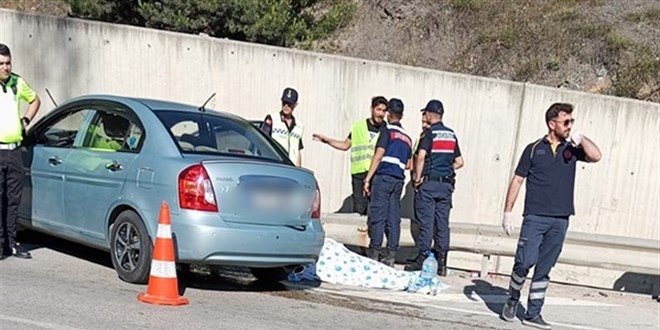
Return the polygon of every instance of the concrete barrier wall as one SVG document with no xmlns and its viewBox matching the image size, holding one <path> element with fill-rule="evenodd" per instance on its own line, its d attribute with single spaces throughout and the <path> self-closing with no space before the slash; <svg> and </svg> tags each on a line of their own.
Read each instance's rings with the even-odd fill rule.
<svg viewBox="0 0 660 330">
<path fill-rule="evenodd" d="M 544 112 L 553 101 L 571 102 L 576 105 L 576 126 L 599 145 L 605 156 L 600 163 L 580 166 L 575 197 L 577 216 L 573 218 L 570 230 L 576 231 L 654 239 L 660 239 L 660 104 L 581 93 L 526 84 L 457 74 L 219 39 L 101 23 L 36 15 L 0 10 L 0 41 L 12 47 L 14 71 L 24 76 L 36 88 L 44 102 L 41 116 L 53 108 L 45 92 L 47 87 L 58 101 L 83 94 L 98 93 L 158 98 L 202 105 L 212 92 L 217 94 L 209 107 L 239 114 L 249 119 L 262 119 L 267 112 L 278 111 L 281 90 L 288 85 L 299 90 L 300 96 L 296 116 L 305 127 L 303 165 L 315 171 L 322 190 L 324 213 L 341 209 L 350 195 L 349 155 L 311 140 L 313 131 L 337 138 L 347 137 L 352 122 L 369 116 L 370 97 L 377 95 L 402 98 L 406 107 L 404 125 L 414 136 L 420 133 L 420 116 L 418 110 L 431 98 L 440 98 L 446 107 L 445 123 L 456 130 L 467 165 L 459 172 L 451 221 L 491 224 L 499 223 L 507 185 L 520 154 L 526 144 L 545 134 Z M 404 216 L 410 216 L 411 192 L 409 188 L 404 195 Z M 522 210 L 524 189 L 518 199 L 516 211 Z"/>
</svg>

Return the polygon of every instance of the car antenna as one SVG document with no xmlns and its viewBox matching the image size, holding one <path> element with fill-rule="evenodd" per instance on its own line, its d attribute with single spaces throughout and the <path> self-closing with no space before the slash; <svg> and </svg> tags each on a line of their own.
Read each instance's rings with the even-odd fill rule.
<svg viewBox="0 0 660 330">
<path fill-rule="evenodd" d="M 51 101 L 54 105 L 56 107 L 58 106 L 51 94 L 48 88 L 45 89 Z"/>
<path fill-rule="evenodd" d="M 205 106 L 206 106 L 211 99 L 213 99 L 216 94 L 215 92 L 213 93 L 212 93 L 210 97 L 205 101 L 203 105 L 198 108 L 200 112 L 206 112 Z"/>
</svg>

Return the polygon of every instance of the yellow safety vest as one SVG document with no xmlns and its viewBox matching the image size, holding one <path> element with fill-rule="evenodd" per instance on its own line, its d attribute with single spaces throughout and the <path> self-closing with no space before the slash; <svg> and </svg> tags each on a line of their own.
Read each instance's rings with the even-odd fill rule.
<svg viewBox="0 0 660 330">
<path fill-rule="evenodd" d="M 28 84 L 18 75 L 11 73 L 6 84 L 0 84 L 0 142 L 5 143 L 14 143 L 22 141 L 22 137 L 23 126 L 20 113 L 20 100 L 30 103 L 35 100 L 36 94 Z"/>
<path fill-rule="evenodd" d="M 299 147 L 302 138 L 304 127 L 296 122 L 296 126 L 290 132 L 285 122 L 281 119 L 281 115 L 278 113 L 270 114 L 272 121 L 271 137 L 283 147 L 288 153 L 290 160 L 295 164 L 297 160 L 297 157 L 300 152 Z"/>
<path fill-rule="evenodd" d="M 375 147 L 378 139 L 378 133 L 371 140 L 366 120 L 362 119 L 353 123 L 351 130 L 351 174 L 356 174 L 368 172 L 375 151 Z"/>
</svg>

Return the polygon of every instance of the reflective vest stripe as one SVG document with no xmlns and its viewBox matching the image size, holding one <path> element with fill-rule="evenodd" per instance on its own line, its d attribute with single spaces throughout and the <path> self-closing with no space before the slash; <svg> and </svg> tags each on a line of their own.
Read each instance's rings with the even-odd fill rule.
<svg viewBox="0 0 660 330">
<path fill-rule="evenodd" d="M 391 164 L 398 165 L 401 169 L 405 170 L 406 166 L 406 164 L 402 163 L 398 158 L 390 156 L 386 156 L 382 158 L 382 162 L 390 163 Z"/>
<path fill-rule="evenodd" d="M 300 151 L 299 148 L 301 138 L 302 140 L 303 130 L 303 126 L 297 124 L 290 133 L 285 122 L 281 120 L 280 113 L 270 114 L 273 122 L 272 126 L 271 137 L 277 142 L 286 150 L 291 161 L 296 163 L 298 155 Z"/>
</svg>

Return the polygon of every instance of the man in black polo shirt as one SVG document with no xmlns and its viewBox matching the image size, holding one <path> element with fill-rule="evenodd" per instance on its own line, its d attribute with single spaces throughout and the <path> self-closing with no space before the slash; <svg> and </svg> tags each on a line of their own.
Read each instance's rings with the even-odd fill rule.
<svg viewBox="0 0 660 330">
<path fill-rule="evenodd" d="M 522 324 L 544 329 L 551 329 L 550 325 L 544 321 L 540 314 L 549 282 L 549 272 L 554 266 L 562 249 L 569 222 L 569 217 L 574 214 L 574 186 L 577 161 L 598 162 L 601 158 L 601 152 L 591 140 L 577 131 L 572 132 L 571 128 L 574 121 L 572 117 L 573 105 L 565 103 L 554 103 L 546 112 L 545 116 L 548 134 L 542 138 L 528 145 L 524 150 L 508 188 L 502 224 L 506 234 L 510 235 L 514 228 L 514 218 L 512 210 L 522 182 L 527 177 L 525 203 L 522 224 L 509 289 L 510 297 L 503 308 L 501 317 L 508 322 L 515 319 L 522 288 L 526 277 L 531 267 L 535 266 L 528 298 L 527 311 Z"/>
</svg>

